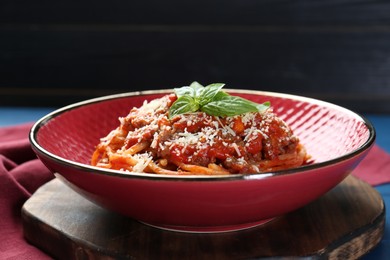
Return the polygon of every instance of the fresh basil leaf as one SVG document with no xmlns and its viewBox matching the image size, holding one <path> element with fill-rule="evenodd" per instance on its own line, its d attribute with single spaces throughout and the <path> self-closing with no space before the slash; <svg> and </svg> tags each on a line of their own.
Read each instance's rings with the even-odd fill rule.
<svg viewBox="0 0 390 260">
<path fill-rule="evenodd" d="M 174 88 L 174 91 L 178 98 L 186 95 L 188 95 L 192 97 L 196 97 L 200 96 L 200 93 L 202 93 L 204 89 L 204 87 L 200 84 L 198 82 L 194 82 L 189 85 L 191 86 L 184 86 L 180 88 Z"/>
<path fill-rule="evenodd" d="M 257 106 L 258 111 L 261 112 L 262 112 L 270 108 L 271 104 L 269 101 L 264 102 L 263 104 L 259 104 L 255 103 Z"/>
<path fill-rule="evenodd" d="M 199 97 L 202 93 L 203 92 L 205 87 L 199 83 L 195 81 L 191 83 L 190 86 L 193 89 L 195 96 Z"/>
<path fill-rule="evenodd" d="M 266 110 L 270 107 L 270 102 L 264 102 L 262 105 L 237 96 L 232 96 L 221 90 L 225 84 L 221 83 L 216 83 L 208 85 L 205 87 L 195 81 L 188 86 L 174 89 L 175 92 L 178 98 L 172 105 L 169 112 L 169 117 L 171 118 L 179 114 L 195 112 L 199 110 L 214 116 L 234 116 L 249 112 L 262 112 Z"/>
<path fill-rule="evenodd" d="M 227 96 L 229 96 L 229 94 L 227 94 L 227 93 L 223 91 L 220 91 L 214 96 L 213 101 L 216 101 L 221 100 Z"/>
<path fill-rule="evenodd" d="M 202 111 L 210 115 L 217 116 L 233 116 L 242 114 L 250 112 L 259 112 L 258 106 L 259 104 L 253 102 L 240 97 L 228 95 L 217 101 L 213 101 L 201 107 L 201 111 Z"/>
<path fill-rule="evenodd" d="M 169 110 L 169 118 L 171 118 L 177 115 L 181 114 L 194 112 L 198 111 L 199 107 L 199 105 L 194 98 L 188 95 L 184 95 L 184 96 L 179 97 L 172 105 Z"/>
<path fill-rule="evenodd" d="M 218 94 L 225 84 L 221 83 L 213 83 L 215 84 L 211 84 L 205 87 L 203 91 L 199 97 L 199 101 L 201 107 L 202 106 L 214 100 L 214 97 Z"/>
<path fill-rule="evenodd" d="M 179 98 L 186 95 L 193 97 L 197 96 L 196 95 L 193 88 L 186 86 L 179 88 L 175 88 L 174 91 L 178 98 Z"/>
</svg>

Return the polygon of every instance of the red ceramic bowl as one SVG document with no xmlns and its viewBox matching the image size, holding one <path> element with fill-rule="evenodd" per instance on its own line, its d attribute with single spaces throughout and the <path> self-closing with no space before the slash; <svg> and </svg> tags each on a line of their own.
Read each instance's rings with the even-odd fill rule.
<svg viewBox="0 0 390 260">
<path fill-rule="evenodd" d="M 375 133 L 373 126 L 362 117 L 342 107 L 318 100 L 291 95 L 257 91 L 235 90 L 227 90 L 231 93 L 260 103 L 270 101 L 275 112 L 291 126 L 314 160 L 312 164 L 293 169 L 257 174 L 212 177 L 208 176 L 167 176 L 137 173 L 132 174 L 90 166 L 89 162 L 92 154 L 101 137 L 105 136 L 119 124 L 118 117 L 127 115 L 131 108 L 141 106 L 145 99 L 150 100 L 172 92 L 169 90 L 120 94 L 90 100 L 65 107 L 47 115 L 38 121 L 31 129 L 30 138 L 33 148 L 42 162 L 62 180 L 76 191 L 97 204 L 140 221 L 151 225 L 175 230 L 209 232 L 235 230 L 255 226 L 304 206 L 330 190 L 345 178 L 357 165 L 366 154 L 374 143 Z"/>
</svg>

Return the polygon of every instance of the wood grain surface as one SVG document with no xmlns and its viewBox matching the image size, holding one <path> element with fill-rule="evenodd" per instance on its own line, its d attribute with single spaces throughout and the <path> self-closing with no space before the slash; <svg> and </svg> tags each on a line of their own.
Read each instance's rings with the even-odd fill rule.
<svg viewBox="0 0 390 260">
<path fill-rule="evenodd" d="M 207 259 L 253 259 L 265 257 L 281 258 L 286 257 L 295 257 L 319 259 L 357 258 L 365 254 L 379 243 L 384 231 L 384 206 L 381 196 L 369 185 L 353 177 L 349 177 L 335 188 L 314 202 L 298 210 L 277 218 L 262 226 L 240 231 L 209 234 L 196 234 L 166 231 L 151 227 L 131 219 L 106 210 L 88 201 L 74 192 L 59 180 L 55 179 L 41 187 L 25 204 L 22 211 L 24 234 L 28 241 L 57 259 Z"/>
</svg>

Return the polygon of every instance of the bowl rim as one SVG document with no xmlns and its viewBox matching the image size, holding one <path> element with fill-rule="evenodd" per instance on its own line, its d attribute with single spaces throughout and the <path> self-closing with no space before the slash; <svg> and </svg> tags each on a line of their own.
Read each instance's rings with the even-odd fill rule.
<svg viewBox="0 0 390 260">
<path fill-rule="evenodd" d="M 229 89 L 228 87 L 227 92 L 239 94 L 252 94 L 290 99 L 328 107 L 341 111 L 361 121 L 367 128 L 369 132 L 369 136 L 365 142 L 358 148 L 348 153 L 326 161 L 302 166 L 289 169 L 259 173 L 224 175 L 217 175 L 213 176 L 207 175 L 166 175 L 150 173 L 143 173 L 127 172 L 116 170 L 102 168 L 69 160 L 56 155 L 48 151 L 39 144 L 37 137 L 39 130 L 51 120 L 60 115 L 83 106 L 118 99 L 131 97 L 173 93 L 173 89 L 146 90 L 142 91 L 136 91 L 107 95 L 78 102 L 59 108 L 49 113 L 36 121 L 31 128 L 29 134 L 29 141 L 34 151 L 39 155 L 48 158 L 66 166 L 70 166 L 86 172 L 92 172 L 96 174 L 114 176 L 124 178 L 136 178 L 152 180 L 169 180 L 186 181 L 190 180 L 197 181 L 219 181 L 238 180 L 261 179 L 295 173 L 297 174 L 325 167 L 345 161 L 358 155 L 371 148 L 375 141 L 376 137 L 376 132 L 372 123 L 365 117 L 347 108 L 325 101 L 309 97 L 291 94 L 268 91 L 239 89 Z"/>
</svg>

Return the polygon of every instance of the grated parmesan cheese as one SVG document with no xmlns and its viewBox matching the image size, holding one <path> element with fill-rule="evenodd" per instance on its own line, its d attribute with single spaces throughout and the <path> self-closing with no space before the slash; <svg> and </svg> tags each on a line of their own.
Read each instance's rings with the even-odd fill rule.
<svg viewBox="0 0 390 260">
<path fill-rule="evenodd" d="M 238 156 L 241 157 L 241 154 L 238 147 L 236 143 L 232 143 L 232 146 L 235 150 Z"/>
<path fill-rule="evenodd" d="M 137 160 L 137 164 L 133 166 L 132 171 L 135 172 L 140 173 L 144 171 L 144 170 L 152 160 L 153 159 L 152 156 L 146 153 L 142 153 L 144 154 L 137 154 L 133 155 L 133 158 Z"/>
<path fill-rule="evenodd" d="M 153 140 L 151 144 L 150 145 L 151 148 L 155 148 L 157 147 L 158 139 L 158 132 L 155 132 L 153 136 Z"/>
<path fill-rule="evenodd" d="M 178 115 L 172 119 L 168 119 L 168 112 L 169 106 L 173 101 L 167 96 L 162 98 L 144 102 L 142 107 L 132 109 L 128 116 L 119 118 L 121 126 L 114 130 L 106 137 L 101 139 L 101 142 L 108 146 L 111 142 L 114 148 L 118 142 L 125 142 L 130 143 L 147 141 L 151 145 L 147 148 L 148 153 L 138 154 L 131 157 L 137 162 L 132 168 L 132 172 L 143 172 L 152 160 L 154 155 L 157 158 L 173 158 L 185 163 L 191 162 L 205 166 L 211 163 L 216 163 L 222 166 L 238 164 L 243 169 L 255 171 L 260 171 L 254 164 L 265 157 L 279 154 L 278 150 L 297 141 L 286 124 L 269 111 L 262 113 L 253 112 L 231 117 L 218 117 L 208 115 L 202 112 Z M 269 132 L 277 126 L 281 131 Z M 238 119 L 244 126 L 236 124 Z M 274 134 L 278 134 L 278 138 L 276 143 Z M 238 135 L 233 129 L 237 129 Z M 108 161 L 104 158 L 103 163 Z M 122 146 L 127 149 L 126 145 Z"/>
</svg>

